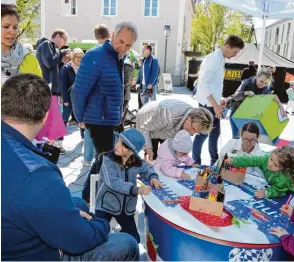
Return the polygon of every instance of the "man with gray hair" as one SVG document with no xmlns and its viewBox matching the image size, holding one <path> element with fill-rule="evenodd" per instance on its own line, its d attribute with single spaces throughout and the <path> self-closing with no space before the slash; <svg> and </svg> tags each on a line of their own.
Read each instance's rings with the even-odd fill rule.
<svg viewBox="0 0 294 262">
<path fill-rule="evenodd" d="M 103 46 L 92 49 L 87 52 L 84 57 L 79 68 L 71 94 L 74 113 L 78 122 L 83 125 L 89 130 L 96 152 L 96 156 L 89 174 L 99 173 L 101 165 L 102 159 L 97 157 L 102 153 L 112 150 L 114 144 L 113 137 L 114 127 L 120 124 L 122 117 L 122 109 L 124 93 L 123 72 L 124 57 L 138 38 L 137 28 L 132 22 L 121 22 L 115 27 L 115 31 L 111 36 L 111 41 L 106 40 Z M 84 200 L 89 201 L 89 176 L 88 176 L 83 192 L 83 196 Z"/>
</svg>

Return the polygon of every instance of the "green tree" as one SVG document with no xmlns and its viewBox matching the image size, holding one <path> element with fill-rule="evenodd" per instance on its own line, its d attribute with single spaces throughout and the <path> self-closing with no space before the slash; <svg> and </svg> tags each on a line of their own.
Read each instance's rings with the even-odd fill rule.
<svg viewBox="0 0 294 262">
<path fill-rule="evenodd" d="M 251 16 L 235 11 L 230 13 L 228 18 L 229 24 L 225 31 L 225 35 L 237 35 L 241 37 L 245 42 L 251 42 L 253 35 L 253 21 Z"/>
<path fill-rule="evenodd" d="M 19 38 L 28 38 L 33 39 L 38 36 L 37 35 L 37 31 L 40 29 L 40 25 L 36 23 L 37 19 L 40 17 L 40 13 L 41 1 L 39 0 L 17 0 L 17 10 L 20 16 L 19 33 Z"/>
<path fill-rule="evenodd" d="M 204 55 L 209 53 L 213 51 L 218 44 L 221 45 L 224 43 L 226 37 L 231 34 L 237 35 L 243 38 L 247 42 L 250 38 L 251 32 L 250 17 L 243 14 L 237 11 L 234 11 L 223 6 L 205 0 L 200 4 L 196 4 L 196 14 L 194 19 L 192 23 L 191 40 L 191 44 L 193 51 L 200 51 Z"/>
</svg>

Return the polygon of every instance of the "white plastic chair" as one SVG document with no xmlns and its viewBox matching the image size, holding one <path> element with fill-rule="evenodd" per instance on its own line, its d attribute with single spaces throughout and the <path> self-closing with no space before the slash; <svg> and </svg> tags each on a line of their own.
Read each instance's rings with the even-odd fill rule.
<svg viewBox="0 0 294 262">
<path fill-rule="evenodd" d="M 95 213 L 95 209 L 96 193 L 96 185 L 99 179 L 99 174 L 91 174 L 90 179 L 90 209 L 89 207 L 90 211 L 90 212 Z"/>
<path fill-rule="evenodd" d="M 99 179 L 99 174 L 91 174 L 90 179 L 90 212 L 95 213 L 95 209 L 96 193 L 96 185 Z M 121 229 L 114 217 L 110 222 L 111 233 L 112 232 L 117 232 Z M 139 212 L 136 210 L 134 219 L 137 227 L 138 229 L 138 218 Z"/>
</svg>

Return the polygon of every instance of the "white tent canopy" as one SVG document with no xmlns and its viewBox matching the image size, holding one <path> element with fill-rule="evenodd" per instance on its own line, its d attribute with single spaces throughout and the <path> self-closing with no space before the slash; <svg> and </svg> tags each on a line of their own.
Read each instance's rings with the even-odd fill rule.
<svg viewBox="0 0 294 262">
<path fill-rule="evenodd" d="M 263 20 L 262 35 L 261 46 L 259 55 L 258 66 L 259 67 L 261 66 L 264 45 L 265 35 L 265 31 L 266 19 L 275 19 L 294 18 L 294 0 L 212 0 L 212 1 L 235 10 L 248 14 L 252 16 L 262 18 Z"/>
<path fill-rule="evenodd" d="M 254 17 L 270 19 L 275 19 L 294 18 L 294 0 L 212 0 L 212 1 L 235 10 L 248 14 Z"/>
<path fill-rule="evenodd" d="M 248 64 L 249 61 L 254 61 L 256 65 L 258 63 L 259 47 L 256 47 L 256 45 L 251 43 L 252 44 L 245 44 L 245 46 L 236 57 L 230 59 L 226 59 L 226 63 L 235 64 Z M 292 62 L 278 55 L 267 48 L 266 47 L 263 49 L 263 53 L 261 65 L 264 66 L 272 66 L 290 68 L 294 68 L 294 62 Z"/>
</svg>

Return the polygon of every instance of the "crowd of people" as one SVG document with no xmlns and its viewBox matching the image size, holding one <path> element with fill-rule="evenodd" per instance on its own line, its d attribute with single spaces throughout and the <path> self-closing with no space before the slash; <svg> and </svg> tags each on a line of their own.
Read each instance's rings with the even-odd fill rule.
<svg viewBox="0 0 294 262">
<path fill-rule="evenodd" d="M 2 246 L 2 260 L 135 261 L 139 259 L 138 244 L 140 240 L 134 217 L 139 194 L 148 195 L 153 187 L 160 189 L 162 185 L 158 178 L 158 172 L 175 178 L 188 180 L 192 178 L 178 164 L 196 167 L 201 164 L 201 152 L 204 141 L 209 137 L 209 150 L 212 166 L 219 160 L 218 147 L 223 109 L 229 104 L 236 110 L 246 96 L 269 93 L 266 87 L 272 80 L 271 71 L 263 69 L 254 76 L 245 79 L 234 95 L 226 99 L 222 97 L 224 74 L 224 61 L 237 55 L 244 46 L 243 40 L 236 36 L 229 36 L 222 48 L 217 49 L 204 59 L 198 76 L 196 98 L 199 104 L 197 108 L 185 102 L 174 99 L 156 101 L 159 66 L 158 60 L 152 56 L 152 46 L 144 46 L 144 57 L 137 80 L 138 98 L 142 107 L 137 114 L 136 127 L 124 130 L 123 115 L 128 106 L 133 73 L 135 65 L 128 53 L 138 38 L 137 26 L 130 22 L 119 22 L 111 34 L 106 25 L 97 25 L 93 31 L 98 45 L 84 53 L 79 47 L 72 51 L 67 47 L 68 35 L 64 29 L 55 29 L 50 39 L 42 38 L 37 43 L 36 56 L 17 40 L 19 16 L 13 5 L 1 4 L 1 22 L 2 26 L 1 41 L 1 121 L 2 159 L 2 212 L 1 216 Z M 228 163 L 238 166 L 251 167 L 256 175 L 264 177 L 272 187 L 268 189 L 256 191 L 255 196 L 259 198 L 269 198 L 281 196 L 294 190 L 294 148 L 287 146 L 279 148 L 266 155 L 258 147 L 259 127 L 254 123 L 245 123 L 238 138 L 238 132 L 232 127 L 234 138 L 220 151 L 220 155 L 229 154 Z M 84 164 L 91 167 L 84 186 L 81 199 L 72 197 L 64 182 L 61 171 L 51 159 L 49 154 L 39 143 L 59 148 L 59 153 L 65 153 L 62 143 L 70 118 L 79 124 L 81 137 L 84 141 Z M 94 214 L 89 211 L 87 204 L 90 198 L 90 174 L 99 174 L 98 188 Z M 286 247 L 294 239 L 285 232 L 281 233 L 277 228 L 272 233 L 280 237 Z M 110 233 L 109 223 L 113 216 L 120 225 L 121 233 Z M 149 181 L 149 185 L 137 187 L 137 174 Z M 293 218 L 293 207 L 283 205 L 282 210 Z M 143 149 L 144 155 L 139 154 Z"/>
</svg>

